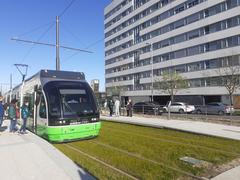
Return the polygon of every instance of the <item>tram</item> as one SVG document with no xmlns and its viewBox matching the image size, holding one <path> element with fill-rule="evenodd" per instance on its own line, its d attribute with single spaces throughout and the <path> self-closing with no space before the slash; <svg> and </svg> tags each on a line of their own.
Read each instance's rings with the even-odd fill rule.
<svg viewBox="0 0 240 180">
<path fill-rule="evenodd" d="M 23 94 L 23 100 L 28 101 L 29 103 L 30 116 L 27 121 L 27 128 L 34 133 L 52 142 L 57 142 L 55 143 L 74 141 L 81 139 L 93 138 L 97 136 L 101 127 L 101 123 L 99 120 L 99 115 L 100 117 L 98 106 L 93 91 L 87 82 L 86 82 L 84 73 L 64 71 L 42 70 L 25 81 L 23 86 L 20 85 L 15 87 L 12 91 L 7 92 L 4 97 L 6 103 L 7 102 L 14 98 L 20 100 L 20 94 Z"/>
</svg>

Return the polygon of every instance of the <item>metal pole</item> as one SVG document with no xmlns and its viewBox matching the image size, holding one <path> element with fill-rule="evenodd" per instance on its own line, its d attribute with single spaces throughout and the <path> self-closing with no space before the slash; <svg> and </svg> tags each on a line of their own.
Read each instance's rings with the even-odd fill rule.
<svg viewBox="0 0 240 180">
<path fill-rule="evenodd" d="M 153 98 L 153 45 L 151 42 L 151 97 L 152 103 L 154 101 Z"/>
<path fill-rule="evenodd" d="M 12 97 L 12 74 L 10 74 L 10 100 L 9 98 L 10 102 L 8 103 L 11 103 Z"/>
<path fill-rule="evenodd" d="M 59 50 L 59 16 L 56 16 L 56 70 L 59 71 L 60 69 L 60 65 Z"/>
</svg>

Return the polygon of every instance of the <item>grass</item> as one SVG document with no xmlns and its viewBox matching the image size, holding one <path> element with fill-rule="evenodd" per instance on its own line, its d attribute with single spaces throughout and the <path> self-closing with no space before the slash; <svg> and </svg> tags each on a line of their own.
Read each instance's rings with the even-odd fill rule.
<svg viewBox="0 0 240 180">
<path fill-rule="evenodd" d="M 108 122 L 102 122 L 102 128 L 99 137 L 94 139 L 64 144 L 56 144 L 55 146 L 77 163 L 99 179 L 132 179 L 120 172 L 108 167 L 69 147 L 72 147 L 90 155 L 130 175 L 139 179 L 175 179 L 187 177 L 189 173 L 194 176 L 199 176 L 204 173 L 208 172 L 209 168 L 198 167 L 194 167 L 179 160 L 182 156 L 188 156 L 203 160 L 213 164 L 215 166 L 223 164 L 240 157 L 240 142 L 238 141 L 224 139 L 181 132 L 171 130 L 151 128 L 132 125 Z"/>
</svg>

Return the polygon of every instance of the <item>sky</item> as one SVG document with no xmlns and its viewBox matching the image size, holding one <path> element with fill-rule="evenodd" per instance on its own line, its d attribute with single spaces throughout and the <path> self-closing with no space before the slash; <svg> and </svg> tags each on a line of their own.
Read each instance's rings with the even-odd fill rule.
<svg viewBox="0 0 240 180">
<path fill-rule="evenodd" d="M 55 22 L 56 16 L 61 14 L 72 1 L 73 0 L 0 0 L 0 83 L 4 92 L 9 86 L 11 72 L 14 85 L 21 83 L 21 76 L 14 64 L 26 64 L 29 66 L 27 76 L 28 77 L 36 73 L 41 69 L 55 69 L 56 51 L 54 47 L 36 45 L 14 41 L 10 38 L 16 38 L 55 44 Z M 72 5 L 60 18 L 60 45 L 93 51 L 91 54 L 87 53 L 73 51 L 64 49 L 60 49 L 60 54 L 61 70 L 84 72 L 87 80 L 89 82 L 93 79 L 100 79 L 100 90 L 104 90 L 104 83 L 105 85 L 104 75 L 104 9 L 112 0 L 74 0 Z"/>
</svg>

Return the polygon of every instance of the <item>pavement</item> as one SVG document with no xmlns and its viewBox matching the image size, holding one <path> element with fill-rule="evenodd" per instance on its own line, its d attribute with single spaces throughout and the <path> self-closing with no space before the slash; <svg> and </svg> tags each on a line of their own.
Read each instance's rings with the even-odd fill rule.
<svg viewBox="0 0 240 180">
<path fill-rule="evenodd" d="M 158 128 L 166 128 L 176 130 L 193 133 L 205 135 L 231 139 L 236 140 L 240 140 L 240 127 L 236 126 L 217 124 L 206 122 L 191 121 L 177 120 L 173 119 L 169 120 L 158 118 L 141 117 L 133 116 L 134 117 L 118 116 L 119 117 L 114 116 L 110 117 L 111 116 L 101 116 L 102 121 L 103 120 L 130 124 L 146 126 Z M 238 166 L 223 173 L 211 179 L 214 180 L 240 180 L 240 166 Z"/>
<path fill-rule="evenodd" d="M 82 179 L 87 180 L 91 180 L 96 179 L 93 177 L 78 166 L 71 160 L 49 143 L 43 139 L 30 132 L 26 134 L 21 135 L 17 133 L 10 133 L 7 127 L 9 126 L 9 120 L 5 120 L 0 131 L 0 180 L 41 180 L 45 179 L 50 180 L 80 180 Z"/>
<path fill-rule="evenodd" d="M 178 120 L 174 119 L 168 120 L 155 117 L 143 117 L 136 116 L 132 117 L 122 116 L 117 116 L 119 117 L 114 116 L 110 117 L 111 116 L 101 116 L 101 119 L 118 122 L 140 125 L 159 128 L 165 128 L 183 131 L 200 134 L 205 135 L 209 135 L 213 136 L 226 138 L 236 140 L 240 140 L 240 127 L 238 126 L 234 126 L 204 122 L 196 121 Z"/>
</svg>

